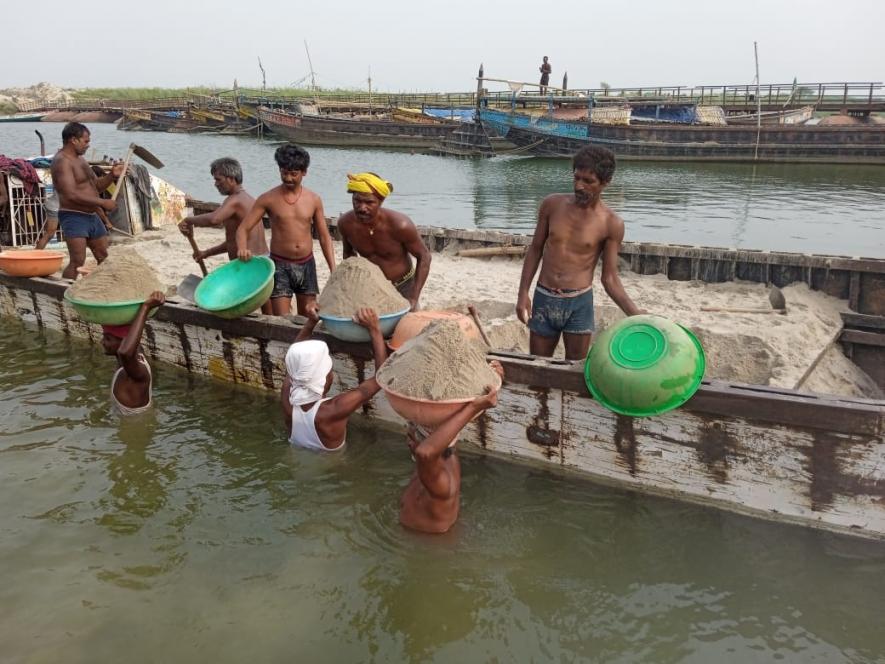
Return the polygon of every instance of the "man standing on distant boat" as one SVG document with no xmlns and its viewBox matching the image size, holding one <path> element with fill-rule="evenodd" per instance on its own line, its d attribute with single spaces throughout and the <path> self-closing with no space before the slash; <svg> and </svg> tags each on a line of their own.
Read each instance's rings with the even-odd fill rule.
<svg viewBox="0 0 885 664">
<path fill-rule="evenodd" d="M 335 270 L 335 257 L 332 242 L 325 219 L 322 200 L 318 194 L 301 185 L 311 160 L 307 151 L 296 145 L 289 143 L 279 147 L 274 154 L 279 169 L 281 184 L 259 196 L 237 231 L 238 258 L 247 262 L 254 255 L 248 244 L 248 235 L 267 213 L 271 221 L 271 235 L 270 256 L 275 265 L 274 286 L 270 297 L 274 315 L 288 315 L 291 309 L 291 298 L 295 295 L 298 315 L 316 317 L 316 297 L 319 291 L 313 248 L 312 230 L 314 228 L 330 272 Z"/>
<path fill-rule="evenodd" d="M 548 56 L 543 56 L 543 62 L 539 69 L 541 75 L 539 87 L 540 94 L 542 95 L 546 94 L 548 84 L 550 75 L 552 72 L 552 67 L 548 61 Z"/>
<path fill-rule="evenodd" d="M 53 184 L 59 199 L 58 219 L 69 251 L 69 262 L 61 276 L 70 279 L 76 278 L 78 268 L 84 264 L 87 246 L 99 264 L 107 257 L 109 240 L 107 230 L 97 211 L 111 212 L 117 207 L 114 200 L 101 198 L 99 194 L 115 183 L 124 170 L 124 164 L 115 164 L 106 175 L 97 178 L 83 156 L 90 146 L 90 133 L 87 127 L 73 121 L 65 126 L 62 133 L 63 147 L 53 157 L 51 169 Z"/>
<path fill-rule="evenodd" d="M 497 405 L 497 391 L 488 385 L 486 393 L 461 407 L 455 414 L 431 432 L 411 423 L 407 432 L 407 441 L 415 463 L 415 472 L 401 498 L 400 507 L 400 521 L 403 526 L 424 533 L 439 534 L 447 532 L 457 521 L 460 505 L 461 468 L 456 449 L 457 439 L 462 429 L 479 414 Z M 492 368 L 503 380 L 503 367 L 498 361 L 491 361 Z"/>
<path fill-rule="evenodd" d="M 209 213 L 187 217 L 180 222 L 179 229 L 186 236 L 192 236 L 194 227 L 225 227 L 225 241 L 203 251 L 195 251 L 193 257 L 195 261 L 205 260 L 209 257 L 226 253 L 231 261 L 237 260 L 237 229 L 255 203 L 255 199 L 244 189 L 242 168 L 239 162 L 232 158 L 227 157 L 214 160 L 209 167 L 216 189 L 226 197 L 220 206 Z M 252 254 L 258 256 L 269 256 L 263 223 L 255 224 L 248 234 L 247 246 Z M 270 299 L 261 306 L 262 314 L 272 314 L 272 308 Z"/>
<path fill-rule="evenodd" d="M 377 265 L 400 293 L 409 300 L 413 311 L 417 308 L 420 295 L 429 274 L 431 254 L 423 242 L 414 223 L 404 214 L 382 207 L 383 202 L 393 190 L 393 185 L 372 172 L 348 176 L 347 191 L 352 194 L 353 210 L 345 213 L 338 219 L 338 229 L 341 234 L 343 246 L 343 258 L 359 255 Z M 411 256 L 415 259 L 414 267 Z"/>
<path fill-rule="evenodd" d="M 614 153 L 604 148 L 587 145 L 573 157 L 574 194 L 552 194 L 542 201 L 532 242 L 526 253 L 520 281 L 516 310 L 518 317 L 530 329 L 530 353 L 551 358 L 561 335 L 564 342 L 566 360 L 584 360 L 590 345 L 594 326 L 592 282 L 598 259 L 602 257 L 603 267 L 601 280 L 607 294 L 629 316 L 643 313 L 625 292 L 618 274 L 618 256 L 624 236 L 624 222 L 602 200 L 601 195 L 612 179 L 616 165 Z M 529 299 L 529 288 L 540 264 L 541 268 L 533 299 Z"/>
</svg>

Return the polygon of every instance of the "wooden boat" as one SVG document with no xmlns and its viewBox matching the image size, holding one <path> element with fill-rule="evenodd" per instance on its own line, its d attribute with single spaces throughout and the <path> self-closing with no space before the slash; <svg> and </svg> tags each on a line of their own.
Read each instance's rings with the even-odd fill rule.
<svg viewBox="0 0 885 664">
<path fill-rule="evenodd" d="M 496 407 L 467 427 L 463 440 L 481 453 L 578 471 L 599 481 L 645 493 L 661 495 L 772 520 L 794 523 L 861 537 L 885 539 L 885 401 L 830 397 L 750 385 L 708 381 L 683 408 L 654 418 L 634 419 L 615 415 L 590 398 L 580 371 L 565 363 L 518 354 L 492 353 L 505 366 L 506 380 Z M 145 352 L 154 360 L 171 364 L 190 372 L 276 392 L 283 378 L 285 350 L 299 332 L 298 324 L 277 318 L 252 315 L 236 320 L 221 319 L 184 303 L 169 303 L 148 323 L 144 339 Z M 881 319 L 885 308 L 885 261 L 632 243 L 624 251 L 632 270 L 665 272 L 673 278 L 757 278 L 779 283 L 801 279 L 820 289 L 847 296 L 857 309 L 880 312 L 869 319 Z M 51 329 L 99 343 L 101 329 L 77 318 L 61 301 L 67 283 L 51 279 L 20 279 L 0 275 L 0 315 L 18 318 L 43 329 Z M 370 375 L 372 365 L 367 347 L 326 338 L 334 357 L 338 389 L 347 389 Z M 462 246 L 521 246 L 529 237 L 473 231 L 421 228 L 422 234 L 432 250 L 456 241 Z M 366 409 L 367 418 L 403 425 L 380 395 Z"/>
<path fill-rule="evenodd" d="M 766 125 L 790 125 L 801 124 L 811 119 L 814 113 L 814 106 L 806 106 L 798 109 L 786 109 L 778 111 L 764 111 L 760 114 L 752 113 L 738 114 L 726 116 L 726 120 L 729 125 L 757 125 L 757 119 L 761 118 L 761 124 Z"/>
<path fill-rule="evenodd" d="M 48 113 L 16 113 L 18 114 L 6 115 L 0 115 L 0 122 L 40 122 Z"/>
<path fill-rule="evenodd" d="M 537 118 L 520 113 L 484 108 L 480 110 L 480 120 L 527 154 L 550 157 L 570 157 L 582 147 L 591 144 L 610 148 L 619 158 L 637 160 L 743 162 L 789 162 L 865 164 L 885 164 L 885 125 L 840 126 L 763 125 L 758 132 L 756 126 L 709 126 L 643 123 L 623 126 L 588 122 L 560 121 L 544 117 Z"/>
<path fill-rule="evenodd" d="M 261 107 L 258 116 L 268 130 L 298 144 L 311 145 L 419 150 L 427 150 L 437 147 L 446 136 L 458 129 L 460 122 L 431 119 L 427 122 L 400 121 L 383 119 L 355 119 L 290 112 Z"/>
</svg>

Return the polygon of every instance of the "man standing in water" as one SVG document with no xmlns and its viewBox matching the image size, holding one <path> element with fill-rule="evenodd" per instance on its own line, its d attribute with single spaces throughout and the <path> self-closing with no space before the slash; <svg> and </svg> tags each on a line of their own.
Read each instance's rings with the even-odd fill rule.
<svg viewBox="0 0 885 664">
<path fill-rule="evenodd" d="M 431 254 L 423 242 L 414 223 L 404 214 L 382 207 L 383 202 L 393 190 L 393 185 L 373 173 L 362 173 L 348 176 L 347 191 L 352 194 L 353 210 L 341 215 L 337 223 L 342 237 L 344 258 L 359 255 L 376 264 L 404 297 L 409 300 L 413 311 L 417 308 L 420 295 L 429 273 Z M 416 258 L 414 267 L 411 257 Z"/>
<path fill-rule="evenodd" d="M 237 229 L 255 203 L 255 199 L 244 190 L 242 168 L 237 160 L 227 157 L 214 160 L 209 167 L 216 189 L 226 197 L 220 206 L 211 212 L 205 214 L 186 217 L 178 226 L 184 236 L 192 236 L 194 227 L 225 227 L 225 241 L 208 249 L 194 252 L 194 261 L 204 260 L 212 256 L 226 253 L 231 261 L 237 260 Z M 269 253 L 265 237 L 264 225 L 259 223 L 253 227 L 247 238 L 247 247 L 253 255 L 265 256 Z M 262 313 L 271 315 L 272 311 L 270 300 L 262 305 Z"/>
<path fill-rule="evenodd" d="M 326 397 L 333 380 L 332 362 L 326 342 L 308 339 L 317 321 L 309 318 L 285 356 L 286 375 L 281 390 L 281 403 L 290 444 L 316 451 L 337 451 L 344 448 L 347 422 L 350 416 L 370 400 L 381 389 L 374 376 L 362 382 L 356 387 L 330 398 Z M 373 309 L 363 308 L 356 313 L 355 321 L 367 329 L 370 335 L 376 373 L 387 357 L 387 349 L 380 328 L 379 316 Z"/>
<path fill-rule="evenodd" d="M 461 468 L 455 447 L 459 433 L 474 417 L 497 404 L 497 392 L 489 385 L 485 394 L 466 404 L 444 423 L 430 433 L 411 423 L 407 432 L 408 444 L 416 465 L 416 470 L 401 499 L 400 523 L 409 529 L 432 534 L 446 533 L 458 519 L 460 500 Z M 490 365 L 503 378 L 503 368 L 499 362 L 493 360 Z"/>
<path fill-rule="evenodd" d="M 306 175 L 310 160 L 308 152 L 295 144 L 284 144 L 276 150 L 275 157 L 279 170 L 282 184 L 259 196 L 239 227 L 236 234 L 238 257 L 247 262 L 254 254 L 248 245 L 248 235 L 267 213 L 271 221 L 270 257 L 276 266 L 273 290 L 270 297 L 274 315 L 287 315 L 291 309 L 291 297 L 295 295 L 298 314 L 313 317 L 316 311 L 316 297 L 319 291 L 313 249 L 312 228 L 316 229 L 317 236 L 330 272 L 335 270 L 335 257 L 331 238 L 325 220 L 322 200 L 317 194 L 303 187 L 302 180 Z"/>
<path fill-rule="evenodd" d="M 143 413 L 150 408 L 152 400 L 152 375 L 150 367 L 141 352 L 140 343 L 146 320 L 151 309 L 161 306 L 166 301 L 163 293 L 156 291 L 149 296 L 139 309 L 133 322 L 129 325 L 115 326 L 103 325 L 102 346 L 106 355 L 117 356 L 118 366 L 111 383 L 111 402 L 122 415 L 133 415 Z"/>
<path fill-rule="evenodd" d="M 602 255 L 603 267 L 601 280 L 607 294 L 629 316 L 642 313 L 626 293 L 618 275 L 618 256 L 624 236 L 624 222 L 601 199 L 602 192 L 611 181 L 616 166 L 614 153 L 604 148 L 587 145 L 573 157 L 574 194 L 552 194 L 542 201 L 532 242 L 526 253 L 520 281 L 516 310 L 519 319 L 528 325 L 530 332 L 530 353 L 551 358 L 561 335 L 564 341 L 566 360 L 584 360 L 590 345 L 594 326 L 592 282 L 598 260 Z M 529 288 L 540 263 L 541 269 L 533 300 L 529 300 Z"/>
<path fill-rule="evenodd" d="M 90 133 L 87 127 L 73 121 L 65 126 L 62 133 L 63 147 L 54 155 L 51 167 L 52 180 L 59 199 L 58 219 L 69 251 L 69 262 L 61 276 L 70 279 L 76 278 L 76 270 L 84 264 L 88 246 L 99 264 L 106 258 L 109 243 L 108 232 L 96 210 L 111 212 L 117 207 L 114 200 L 101 198 L 99 194 L 116 182 L 124 168 L 123 164 L 115 164 L 108 174 L 97 178 L 83 156 L 90 146 Z"/>
</svg>

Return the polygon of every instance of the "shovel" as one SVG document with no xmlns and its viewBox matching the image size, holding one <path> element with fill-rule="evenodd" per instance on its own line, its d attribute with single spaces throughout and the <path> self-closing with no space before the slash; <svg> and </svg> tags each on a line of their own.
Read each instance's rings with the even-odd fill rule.
<svg viewBox="0 0 885 664">
<path fill-rule="evenodd" d="M 124 166 L 123 170 L 118 179 L 112 196 L 112 200 L 116 200 L 120 192 L 122 183 L 132 157 L 134 155 L 156 168 L 163 168 L 164 164 L 160 160 L 144 147 L 131 143 L 125 157 L 123 162 Z"/>
<path fill-rule="evenodd" d="M 191 302 L 195 302 L 194 294 L 196 289 L 202 281 L 202 277 L 193 274 L 189 274 L 180 282 L 177 288 L 177 294 L 183 298 Z M 195 253 L 199 251 L 198 247 L 191 231 L 190 233 L 183 233 L 188 239 L 192 248 Z M 202 274 L 205 278 L 208 272 L 203 259 L 198 259 L 198 263 L 201 269 Z"/>
</svg>

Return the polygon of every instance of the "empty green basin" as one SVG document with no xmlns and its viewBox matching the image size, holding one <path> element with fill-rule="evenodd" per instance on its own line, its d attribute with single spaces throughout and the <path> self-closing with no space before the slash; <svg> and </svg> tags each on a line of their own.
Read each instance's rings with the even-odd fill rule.
<svg viewBox="0 0 885 664">
<path fill-rule="evenodd" d="M 224 318 L 236 318 L 251 313 L 265 302 L 273 289 L 274 264 L 268 257 L 259 256 L 247 261 L 235 260 L 214 270 L 203 279 L 195 291 L 194 297 L 198 307 Z"/>
<path fill-rule="evenodd" d="M 696 337 L 687 329 L 664 317 L 652 315 L 640 315 L 623 319 L 600 333 L 591 347 L 585 363 L 585 381 L 592 395 L 605 406 L 616 413 L 637 417 L 661 414 L 680 406 L 696 392 L 702 380 L 705 369 L 704 351 Z"/>
</svg>

